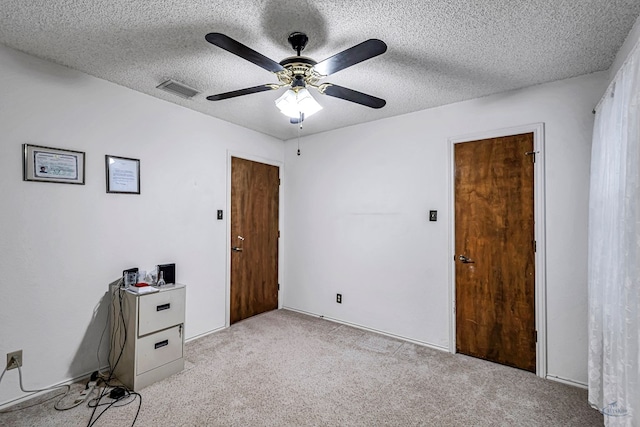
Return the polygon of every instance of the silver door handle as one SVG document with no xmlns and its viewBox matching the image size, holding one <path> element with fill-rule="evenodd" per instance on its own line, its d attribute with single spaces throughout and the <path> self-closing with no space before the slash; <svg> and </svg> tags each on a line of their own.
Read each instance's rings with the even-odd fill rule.
<svg viewBox="0 0 640 427">
<path fill-rule="evenodd" d="M 463 263 L 475 263 L 474 261 L 467 257 L 463 255 L 459 255 L 458 259 Z"/>
<path fill-rule="evenodd" d="M 236 252 L 242 252 L 243 250 L 243 248 L 241 247 L 235 246 L 237 247 L 232 247 L 231 249 Z M 239 241 L 240 239 L 240 244 L 242 244 L 242 242 L 246 239 L 242 236 L 238 235 L 237 238 Z"/>
</svg>

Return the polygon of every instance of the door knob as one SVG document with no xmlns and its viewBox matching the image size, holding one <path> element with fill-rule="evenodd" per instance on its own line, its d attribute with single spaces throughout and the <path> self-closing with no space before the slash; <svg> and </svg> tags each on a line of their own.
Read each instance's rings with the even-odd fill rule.
<svg viewBox="0 0 640 427">
<path fill-rule="evenodd" d="M 459 255 L 458 259 L 463 263 L 476 263 L 473 260 L 463 255 Z"/>
</svg>

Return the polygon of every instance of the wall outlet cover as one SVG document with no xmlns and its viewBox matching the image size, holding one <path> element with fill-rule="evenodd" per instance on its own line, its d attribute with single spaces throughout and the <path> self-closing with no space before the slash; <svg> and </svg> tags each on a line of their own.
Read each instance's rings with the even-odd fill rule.
<svg viewBox="0 0 640 427">
<path fill-rule="evenodd" d="M 18 350 L 10 353 L 7 353 L 7 360 L 6 369 L 8 370 L 15 369 L 19 367 L 22 367 L 22 350 Z"/>
</svg>

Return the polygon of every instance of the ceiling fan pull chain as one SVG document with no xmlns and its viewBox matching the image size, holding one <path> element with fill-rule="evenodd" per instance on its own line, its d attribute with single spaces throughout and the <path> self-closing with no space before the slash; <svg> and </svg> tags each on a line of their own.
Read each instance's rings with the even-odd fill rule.
<svg viewBox="0 0 640 427">
<path fill-rule="evenodd" d="M 298 132 L 297 145 L 298 143 L 297 155 L 299 156 L 301 155 L 300 146 L 300 132 L 302 128 L 303 114 L 304 113 L 300 112 L 299 123 Z"/>
</svg>

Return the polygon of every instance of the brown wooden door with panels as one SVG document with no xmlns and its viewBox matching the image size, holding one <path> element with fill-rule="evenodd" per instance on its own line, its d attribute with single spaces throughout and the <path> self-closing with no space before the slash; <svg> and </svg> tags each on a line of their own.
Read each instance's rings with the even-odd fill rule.
<svg viewBox="0 0 640 427">
<path fill-rule="evenodd" d="M 454 144 L 455 178 L 454 182 L 455 226 L 456 350 L 461 353 L 534 372 L 536 367 L 535 292 L 534 175 L 533 133 L 523 134 Z"/>
<path fill-rule="evenodd" d="M 279 204 L 279 167 L 238 158 L 232 156 L 231 165 L 231 261 L 230 288 L 230 320 L 231 324 L 252 316 L 278 308 L 278 243 L 279 235 L 278 226 Z"/>
</svg>

